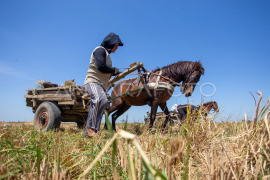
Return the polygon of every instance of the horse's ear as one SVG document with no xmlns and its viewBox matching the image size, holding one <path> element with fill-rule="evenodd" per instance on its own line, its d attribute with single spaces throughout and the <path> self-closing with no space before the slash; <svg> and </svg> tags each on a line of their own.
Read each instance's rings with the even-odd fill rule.
<svg viewBox="0 0 270 180">
<path fill-rule="evenodd" d="M 196 61 L 194 65 L 194 67 L 195 71 L 199 71 L 200 73 L 200 74 L 204 75 L 204 67 L 203 69 L 202 65 L 200 61 Z"/>
<path fill-rule="evenodd" d="M 198 67 L 198 62 L 195 62 L 194 67 L 195 70 L 199 70 L 198 69 L 199 65 Z"/>
</svg>

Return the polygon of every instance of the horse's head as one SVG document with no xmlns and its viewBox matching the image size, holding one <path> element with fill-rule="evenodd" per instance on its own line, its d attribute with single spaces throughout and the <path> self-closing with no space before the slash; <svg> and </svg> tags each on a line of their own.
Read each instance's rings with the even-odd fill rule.
<svg viewBox="0 0 270 180">
<path fill-rule="evenodd" d="M 185 96 L 187 97 L 191 96 L 194 90 L 197 83 L 200 79 L 201 75 L 204 75 L 204 68 L 203 68 L 201 63 L 199 62 L 195 62 L 191 71 L 186 74 L 185 79 L 182 84 L 181 91 L 183 95 L 185 92 Z"/>
<path fill-rule="evenodd" d="M 213 101 L 213 108 L 215 112 L 219 112 L 219 110 L 218 105 L 216 101 Z"/>
</svg>

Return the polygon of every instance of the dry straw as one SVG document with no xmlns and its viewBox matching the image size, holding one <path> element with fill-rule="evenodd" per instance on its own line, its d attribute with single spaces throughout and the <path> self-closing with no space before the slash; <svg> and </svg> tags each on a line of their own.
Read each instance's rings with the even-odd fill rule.
<svg viewBox="0 0 270 180">
<path fill-rule="evenodd" d="M 229 179 L 270 179 L 270 143 L 269 120 L 270 113 L 269 108 L 269 98 L 264 105 L 262 93 L 258 92 L 258 98 L 255 109 L 254 116 L 250 118 L 246 113 L 241 121 L 233 122 L 230 118 L 226 121 L 215 122 L 216 115 L 201 119 L 194 115 L 189 114 L 184 122 L 179 125 L 167 126 L 165 130 L 160 129 L 158 120 L 152 131 L 148 131 L 147 126 L 137 123 L 131 124 L 127 123 L 117 124 L 117 133 L 114 133 L 109 124 L 109 131 L 99 131 L 98 136 L 92 139 L 85 139 L 83 130 L 78 130 L 74 124 L 62 124 L 58 132 L 44 132 L 34 130 L 32 125 L 20 123 L 11 123 L 0 126 L 0 179 L 7 179 L 128 179 L 207 179 L 211 180 L 218 179 L 224 180 Z M 107 124 L 109 118 L 106 116 Z"/>
</svg>

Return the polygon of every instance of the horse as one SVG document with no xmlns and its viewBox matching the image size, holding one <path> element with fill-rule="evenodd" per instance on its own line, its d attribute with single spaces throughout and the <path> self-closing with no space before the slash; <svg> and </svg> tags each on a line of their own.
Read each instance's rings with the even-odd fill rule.
<svg viewBox="0 0 270 180">
<path fill-rule="evenodd" d="M 150 121 L 149 128 L 151 129 L 153 126 L 158 106 L 162 109 L 163 112 L 167 115 L 165 120 L 162 125 L 163 130 L 168 122 L 170 112 L 167 107 L 166 101 L 168 101 L 172 95 L 174 90 L 170 89 L 158 88 L 153 90 L 148 90 L 148 94 L 146 88 L 140 91 L 129 95 L 114 99 L 110 107 L 107 112 L 109 115 L 114 112 L 112 116 L 112 126 L 115 132 L 116 131 L 115 124 L 116 119 L 129 109 L 132 106 L 142 106 L 148 104 L 151 108 Z M 191 96 L 194 90 L 197 83 L 200 79 L 201 75 L 204 75 L 204 69 L 200 61 L 193 62 L 189 61 L 179 61 L 175 63 L 161 68 L 158 68 L 150 72 L 148 83 L 158 83 L 163 82 L 170 84 L 173 88 L 176 86 L 175 81 L 178 85 L 181 81 L 182 83 L 180 91 L 187 97 Z M 143 82 L 141 81 L 136 82 L 136 78 L 132 78 L 134 79 L 123 80 L 114 85 L 111 95 L 111 99 L 112 98 L 119 96 L 127 92 L 131 92 L 137 89 L 144 87 Z M 106 122 L 104 128 L 107 129 Z"/>
<path fill-rule="evenodd" d="M 204 103 L 201 105 L 196 106 L 192 105 L 181 105 L 177 106 L 178 115 L 178 119 L 181 121 L 184 121 L 186 119 L 187 115 L 187 108 L 189 108 L 189 111 L 192 113 L 190 114 L 194 114 L 198 113 L 202 108 L 202 116 L 205 117 L 207 116 L 209 112 L 213 109 L 215 112 L 219 112 L 219 110 L 218 105 L 216 101 L 211 101 L 209 102 Z"/>
</svg>

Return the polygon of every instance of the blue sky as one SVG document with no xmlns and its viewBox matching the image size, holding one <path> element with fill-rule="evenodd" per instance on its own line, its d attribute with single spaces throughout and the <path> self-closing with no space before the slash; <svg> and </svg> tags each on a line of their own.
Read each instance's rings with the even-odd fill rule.
<svg viewBox="0 0 270 180">
<path fill-rule="evenodd" d="M 181 60 L 194 61 L 201 60 L 205 71 L 190 100 L 200 103 L 203 98 L 200 91 L 203 84 L 210 83 L 217 89 L 213 96 L 205 98 L 205 102 L 213 100 L 217 101 L 224 119 L 232 115 L 233 120 L 243 117 L 245 112 L 252 116 L 254 109 L 254 101 L 249 91 L 255 94 L 257 90 L 263 92 L 265 102 L 270 95 L 268 78 L 270 61 L 270 1 L 266 0 L 250 1 L 251 0 L 221 1 L 198 0 L 186 1 L 126 1 L 122 0 L 112 1 L 103 0 L 99 1 L 43 1 L 0 0 L 0 84 L 1 90 L 0 121 L 32 121 L 34 116 L 30 107 L 25 107 L 25 100 L 23 96 L 27 89 L 36 88 L 36 80 L 47 80 L 61 85 L 65 80 L 75 79 L 78 85 L 83 85 L 91 54 L 94 48 L 100 44 L 105 36 L 112 31 L 118 34 L 125 45 L 119 48 L 116 53 L 111 55 L 113 66 L 120 68 L 128 67 L 132 62 L 137 61 L 143 62 L 147 70 L 152 70 Z M 141 121 L 146 110 L 151 110 L 147 105 L 140 107 L 132 107 L 128 112 L 118 119 L 119 123 L 128 113 L 130 121 Z M 173 104 L 184 104 L 188 101 L 183 95 L 179 97 L 180 91 L 177 87 L 173 96 L 168 102 L 168 107 L 171 108 Z M 212 86 L 203 86 L 202 91 L 206 94 L 212 94 L 213 90 Z"/>
</svg>

